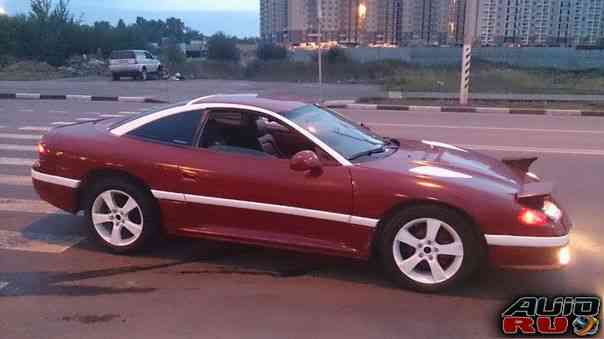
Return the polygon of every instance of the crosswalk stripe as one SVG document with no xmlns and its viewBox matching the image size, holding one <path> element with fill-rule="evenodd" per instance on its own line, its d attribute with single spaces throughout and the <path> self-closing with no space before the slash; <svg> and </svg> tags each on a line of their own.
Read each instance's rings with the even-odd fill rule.
<svg viewBox="0 0 604 339">
<path fill-rule="evenodd" d="M 59 254 L 64 252 L 85 239 L 84 237 L 71 235 L 61 235 L 47 234 L 28 232 L 20 232 L 0 230 L 0 249 L 4 250 L 23 251 L 44 253 Z M 1 287 L 6 287 L 7 284 Z"/>
<path fill-rule="evenodd" d="M 59 121 L 61 122 L 53 122 L 52 125 L 60 126 L 71 125 L 76 123 L 74 122 L 65 122 Z"/>
<path fill-rule="evenodd" d="M 30 140 L 38 140 L 42 138 L 42 135 L 38 134 L 25 134 L 5 133 L 0 133 L 0 139 L 9 139 Z"/>
<path fill-rule="evenodd" d="M 25 127 L 20 127 L 19 130 L 24 131 L 49 131 L 53 128 L 51 127 L 33 126 L 23 126 Z"/>
<path fill-rule="evenodd" d="M 24 166 L 32 166 L 36 160 L 35 159 L 19 158 L 4 157 L 0 157 L 0 165 Z"/>
<path fill-rule="evenodd" d="M 23 212 L 27 213 L 50 214 L 54 214 L 60 211 L 58 209 L 43 201 L 39 200 L 9 199 L 11 198 L 0 198 L 0 211 L 7 212 Z"/>
<path fill-rule="evenodd" d="M 124 115 L 110 114 L 101 114 L 100 117 L 107 118 L 113 118 L 124 117 Z"/>
<path fill-rule="evenodd" d="M 32 184 L 32 180 L 30 176 L 26 176 L 6 175 L 0 175 L 0 185 L 24 186 L 31 186 Z"/>
<path fill-rule="evenodd" d="M 16 151 L 20 151 L 35 152 L 37 147 L 32 145 L 24 145 L 6 144 L 0 144 L 0 150 Z"/>
</svg>

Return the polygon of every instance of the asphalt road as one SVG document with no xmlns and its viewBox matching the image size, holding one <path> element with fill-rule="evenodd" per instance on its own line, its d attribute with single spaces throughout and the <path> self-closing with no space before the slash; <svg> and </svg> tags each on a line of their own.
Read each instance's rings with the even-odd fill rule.
<svg viewBox="0 0 604 339">
<path fill-rule="evenodd" d="M 108 78 L 92 78 L 73 78 L 43 81 L 0 81 L 0 93 L 38 93 L 52 95 L 68 95 L 123 96 L 146 96 L 173 102 L 178 102 L 186 99 L 219 93 L 223 94 L 236 93 L 255 93 L 267 96 L 277 96 L 283 98 L 303 99 L 307 101 L 321 101 L 321 99 L 355 99 L 361 97 L 374 97 L 382 94 L 382 86 L 358 84 L 325 84 L 321 93 L 316 83 L 266 82 L 219 80 L 149 81 L 143 82 L 126 79 L 115 83 Z"/>
<path fill-rule="evenodd" d="M 576 224 L 572 237 L 573 259 L 567 270 L 550 272 L 521 272 L 486 269 L 461 288 L 437 295 L 421 294 L 396 288 L 383 277 L 373 265 L 323 257 L 300 256 L 293 253 L 199 241 L 171 239 L 149 253 L 131 257 L 108 254 L 88 239 L 82 217 L 59 213 L 38 199 L 29 182 L 29 165 L 36 156 L 34 149 L 37 138 L 55 123 L 66 123 L 107 114 L 124 115 L 147 109 L 152 105 L 120 103 L 88 103 L 3 100 L 0 104 L 0 266 L 0 338 L 200 338 L 475 338 L 498 337 L 497 324 L 498 312 L 517 295 L 590 294 L 604 295 L 604 244 L 602 196 L 604 185 L 604 118 L 493 115 L 485 114 L 342 111 L 353 118 L 366 123 L 384 135 L 443 141 L 476 148 L 498 157 L 522 154 L 540 155 L 534 171 L 545 179 L 558 182 L 557 194 Z"/>
</svg>

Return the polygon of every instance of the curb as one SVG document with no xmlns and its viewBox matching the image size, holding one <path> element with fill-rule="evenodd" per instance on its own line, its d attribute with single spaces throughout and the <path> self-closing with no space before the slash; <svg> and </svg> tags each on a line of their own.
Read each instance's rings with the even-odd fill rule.
<svg viewBox="0 0 604 339">
<path fill-rule="evenodd" d="M 94 101 L 115 102 L 126 102 L 149 103 L 169 103 L 166 101 L 152 98 L 144 97 L 111 96 L 76 95 L 48 95 L 36 93 L 0 93 L 0 99 L 13 99 L 36 100 L 70 100 L 90 102 Z"/>
<path fill-rule="evenodd" d="M 327 108 L 340 109 L 375 110 L 396 111 L 421 112 L 439 112 L 462 113 L 480 113 L 503 114 L 526 115 L 570 116 L 591 116 L 604 117 L 604 111 L 590 111 L 574 110 L 552 109 L 509 108 L 503 107 L 470 107 L 448 106 L 410 106 L 396 105 L 366 104 L 348 103 L 327 101 L 324 104 Z"/>
</svg>

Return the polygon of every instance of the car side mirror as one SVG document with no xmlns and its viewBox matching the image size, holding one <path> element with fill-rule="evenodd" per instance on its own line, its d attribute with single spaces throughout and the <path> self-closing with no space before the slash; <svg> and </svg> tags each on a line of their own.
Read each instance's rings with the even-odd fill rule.
<svg viewBox="0 0 604 339">
<path fill-rule="evenodd" d="M 295 154 L 292 158 L 290 162 L 290 168 L 295 171 L 309 171 L 320 172 L 322 168 L 321 162 L 319 158 L 315 152 L 307 150 L 301 151 Z"/>
</svg>

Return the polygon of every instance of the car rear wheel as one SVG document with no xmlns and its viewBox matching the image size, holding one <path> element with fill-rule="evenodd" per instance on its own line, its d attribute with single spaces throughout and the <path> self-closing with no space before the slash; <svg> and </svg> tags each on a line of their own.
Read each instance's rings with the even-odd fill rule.
<svg viewBox="0 0 604 339">
<path fill-rule="evenodd" d="M 465 217 L 454 211 L 440 206 L 415 206 L 396 213 L 387 223 L 381 238 L 380 251 L 383 266 L 392 279 L 399 284 L 423 292 L 438 292 L 458 284 L 474 272 L 481 256 L 480 248 L 471 224 Z"/>
<path fill-rule="evenodd" d="M 146 81 L 148 78 L 148 74 L 146 69 L 144 69 L 140 71 L 139 76 L 139 80 L 142 81 Z"/>
<path fill-rule="evenodd" d="M 128 253 L 144 249 L 159 233 L 158 219 L 156 215 L 152 196 L 146 191 L 127 181 L 118 179 L 112 180 L 105 179 L 94 186 L 87 200 L 86 218 L 89 220 L 91 232 L 100 244 L 116 253 Z"/>
</svg>

